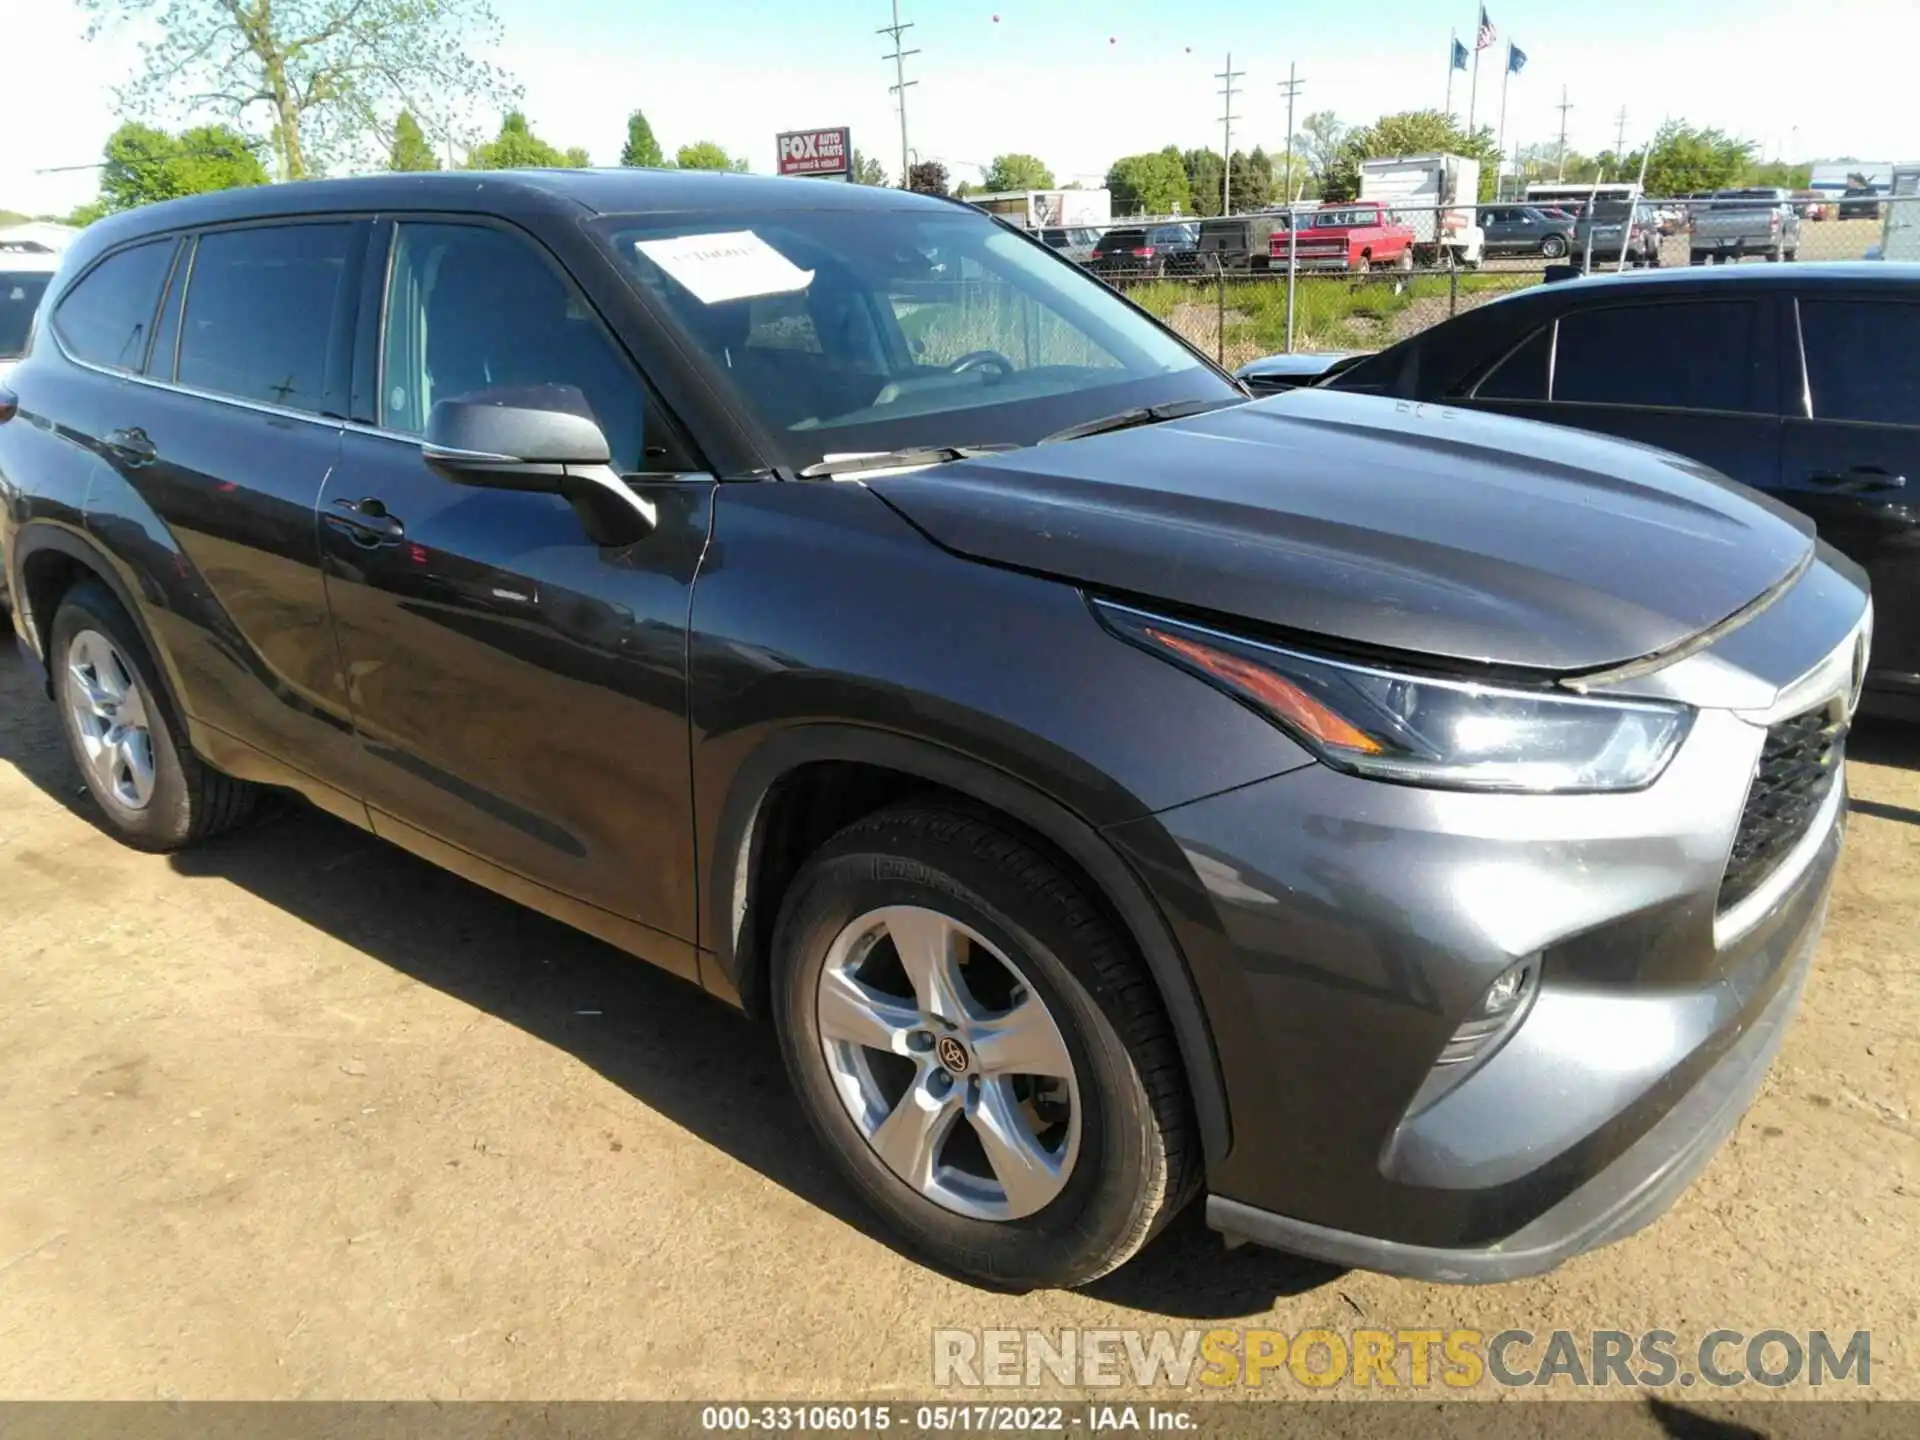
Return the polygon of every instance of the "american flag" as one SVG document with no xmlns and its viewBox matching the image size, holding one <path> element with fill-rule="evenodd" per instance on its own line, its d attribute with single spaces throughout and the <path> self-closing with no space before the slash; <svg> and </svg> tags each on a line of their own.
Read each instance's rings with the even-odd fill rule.
<svg viewBox="0 0 1920 1440">
<path fill-rule="evenodd" d="M 1495 43 L 1497 37 L 1495 29 L 1487 13 L 1486 9 L 1483 5 L 1480 11 L 1479 24 L 1475 48 L 1480 51 L 1490 47 Z"/>
</svg>

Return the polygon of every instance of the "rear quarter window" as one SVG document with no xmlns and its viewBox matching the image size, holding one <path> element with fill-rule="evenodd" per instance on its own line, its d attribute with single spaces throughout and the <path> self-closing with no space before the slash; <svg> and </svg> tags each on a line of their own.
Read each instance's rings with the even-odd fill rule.
<svg viewBox="0 0 1920 1440">
<path fill-rule="evenodd" d="M 172 236 L 119 251 L 96 265 L 63 295 L 53 314 L 52 325 L 61 343 L 75 358 L 91 364 L 122 371 L 138 371 L 143 366 L 162 290 L 170 271 L 176 244 Z"/>
</svg>

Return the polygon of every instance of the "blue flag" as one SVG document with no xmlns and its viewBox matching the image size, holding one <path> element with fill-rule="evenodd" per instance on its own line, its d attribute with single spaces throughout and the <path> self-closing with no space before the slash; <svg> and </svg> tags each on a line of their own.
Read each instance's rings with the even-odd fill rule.
<svg viewBox="0 0 1920 1440">
<path fill-rule="evenodd" d="M 1509 58 L 1507 67 L 1508 73 L 1517 73 L 1521 71 L 1527 62 L 1528 55 L 1510 42 L 1509 47 Z"/>
<path fill-rule="evenodd" d="M 1468 67 L 1469 51 L 1463 43 L 1455 39 L 1452 43 L 1452 69 L 1465 71 Z"/>
</svg>

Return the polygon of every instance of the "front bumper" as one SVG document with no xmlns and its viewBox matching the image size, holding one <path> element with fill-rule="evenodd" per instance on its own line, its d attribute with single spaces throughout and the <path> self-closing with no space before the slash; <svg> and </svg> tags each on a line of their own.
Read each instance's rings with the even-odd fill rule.
<svg viewBox="0 0 1920 1440">
<path fill-rule="evenodd" d="M 1769 725 L 1812 708 L 1845 707 L 1847 667 L 1864 626 L 1865 589 L 1837 558 L 1718 644 L 1629 685 L 1683 700 L 1691 686 L 1734 699 L 1703 709 L 1660 780 L 1640 793 L 1556 796 L 1469 794 L 1374 782 L 1313 765 L 1110 830 L 1156 893 L 1199 987 L 1226 1087 L 1233 1143 L 1209 1165 L 1209 1218 L 1228 1235 L 1369 1268 L 1454 1280 L 1497 1280 L 1545 1268 L 1653 1219 L 1716 1149 L 1761 1081 L 1816 948 L 1845 827 L 1845 771 L 1830 776 L 1817 810 L 1752 898 L 1722 903 L 1721 886 Z M 1517 965 L 1532 966 L 1531 998 L 1495 1038 L 1461 1058 L 1457 1049 L 1492 981 Z"/>
<path fill-rule="evenodd" d="M 1258 1243 L 1340 1265 L 1441 1282 L 1496 1283 L 1548 1271 L 1576 1255 L 1623 1238 L 1655 1220 L 1669 1208 L 1733 1132 L 1762 1083 L 1784 1038 L 1816 949 L 1820 926 L 1817 921 L 1805 934 L 1799 950 L 1770 1001 L 1705 1077 L 1612 1164 L 1513 1234 L 1485 1246 L 1455 1247 L 1410 1244 L 1356 1234 L 1278 1215 L 1217 1195 L 1208 1197 L 1208 1224 L 1233 1241 Z"/>
</svg>

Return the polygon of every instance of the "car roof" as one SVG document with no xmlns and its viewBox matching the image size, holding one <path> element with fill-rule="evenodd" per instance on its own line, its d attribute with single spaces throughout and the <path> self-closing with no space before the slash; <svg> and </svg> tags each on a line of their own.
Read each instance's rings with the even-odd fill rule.
<svg viewBox="0 0 1920 1440">
<path fill-rule="evenodd" d="M 81 263 L 103 248 L 148 234 L 241 221 L 319 214 L 413 210 L 569 216 L 692 211 L 724 215 L 776 209 L 876 211 L 957 207 L 962 202 L 895 189 L 825 181 L 706 171 L 566 168 L 395 173 L 230 189 L 163 202 L 104 219 L 83 233 Z"/>
<path fill-rule="evenodd" d="M 1686 285 L 1791 289 L 1840 284 L 1855 286 L 1862 284 L 1920 285 L 1920 263 L 1861 261 L 1795 262 L 1789 265 L 1690 267 L 1585 276 L 1538 288 L 1560 294 L 1581 293 L 1604 289 L 1631 289 Z"/>
</svg>

